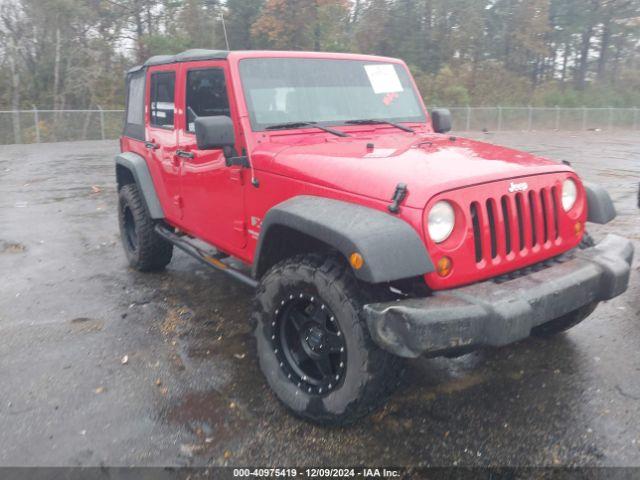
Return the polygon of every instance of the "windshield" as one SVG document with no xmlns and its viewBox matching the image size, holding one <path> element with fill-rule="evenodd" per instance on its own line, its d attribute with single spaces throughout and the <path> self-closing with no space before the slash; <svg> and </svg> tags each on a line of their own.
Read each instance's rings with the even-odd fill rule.
<svg viewBox="0 0 640 480">
<path fill-rule="evenodd" d="M 347 60 L 296 58 L 251 58 L 240 61 L 240 73 L 253 130 L 263 130 L 271 126 L 294 122 L 316 122 L 328 125 L 341 125 L 349 121 L 374 119 L 396 122 L 425 122 L 424 113 L 408 74 L 402 65 L 382 62 Z"/>
</svg>

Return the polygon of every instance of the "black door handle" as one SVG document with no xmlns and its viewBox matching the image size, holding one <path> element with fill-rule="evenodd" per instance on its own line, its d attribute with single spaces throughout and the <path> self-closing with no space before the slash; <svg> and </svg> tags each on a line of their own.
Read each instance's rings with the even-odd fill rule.
<svg viewBox="0 0 640 480">
<path fill-rule="evenodd" d="M 193 159 L 194 157 L 194 153 L 181 150 L 177 150 L 176 153 L 177 156 L 184 158 Z"/>
<path fill-rule="evenodd" d="M 145 142 L 144 146 L 149 149 L 151 149 L 155 150 L 159 148 L 161 146 L 157 144 L 152 142 Z"/>
</svg>

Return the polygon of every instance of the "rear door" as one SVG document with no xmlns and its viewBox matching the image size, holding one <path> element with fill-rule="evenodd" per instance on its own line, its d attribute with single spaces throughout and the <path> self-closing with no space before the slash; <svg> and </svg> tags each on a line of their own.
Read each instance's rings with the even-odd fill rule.
<svg viewBox="0 0 640 480">
<path fill-rule="evenodd" d="M 148 153 L 148 165 L 153 171 L 153 177 L 160 180 L 156 185 L 165 215 L 168 220 L 179 223 L 182 216 L 182 201 L 180 195 L 180 160 L 176 157 L 177 143 L 177 132 L 175 122 L 177 116 L 175 111 L 176 97 L 176 65 L 166 65 L 152 68 L 149 72 L 147 98 L 149 107 L 148 111 L 146 139 L 145 146 Z"/>
<path fill-rule="evenodd" d="M 198 150 L 194 130 L 195 117 L 204 116 L 225 115 L 232 118 L 234 125 L 239 125 L 234 103 L 230 99 L 227 62 L 207 62 L 206 67 L 191 66 L 187 64 L 182 65 L 181 77 L 184 81 L 180 94 L 180 106 L 185 115 L 180 115 L 183 122 L 179 130 L 179 150 L 189 153 L 187 157 L 181 157 L 181 192 L 184 204 L 183 224 L 188 232 L 230 253 L 236 252 L 246 246 L 246 235 L 243 217 L 244 212 L 243 187 L 244 180 L 242 168 L 238 166 L 226 166 L 225 155 L 222 149 L 210 150 Z M 240 133 L 236 127 L 236 153 L 241 152 L 243 147 Z"/>
</svg>

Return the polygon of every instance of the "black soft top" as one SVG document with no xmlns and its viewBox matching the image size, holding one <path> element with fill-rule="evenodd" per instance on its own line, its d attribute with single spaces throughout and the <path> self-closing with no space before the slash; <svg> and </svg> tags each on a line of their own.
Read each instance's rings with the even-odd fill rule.
<svg viewBox="0 0 640 480">
<path fill-rule="evenodd" d="M 224 50 L 192 49 L 173 55 L 160 55 L 152 56 L 141 65 L 136 66 L 130 69 L 127 73 L 133 73 L 147 67 L 151 66 L 169 64 L 183 62 L 194 61 L 215 60 L 226 59 L 229 53 L 228 51 Z"/>
</svg>

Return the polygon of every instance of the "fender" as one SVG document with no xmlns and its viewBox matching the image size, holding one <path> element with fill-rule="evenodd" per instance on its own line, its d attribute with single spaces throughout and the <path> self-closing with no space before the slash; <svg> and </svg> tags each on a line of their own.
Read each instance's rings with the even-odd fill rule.
<svg viewBox="0 0 640 480">
<path fill-rule="evenodd" d="M 422 240 L 416 231 L 406 222 L 396 217 L 374 209 L 341 201 L 311 196 L 297 196 L 276 205 L 269 211 L 263 220 L 254 262 L 253 273 L 256 278 L 264 273 L 260 261 L 265 239 L 269 238 L 269 230 L 275 226 L 285 226 L 323 242 L 334 248 L 347 258 L 354 252 L 360 253 L 364 259 L 364 264 L 361 269 L 353 271 L 358 279 L 371 283 L 379 283 L 419 276 L 434 271 L 434 266 Z"/>
<path fill-rule="evenodd" d="M 117 166 L 121 166 L 128 170 L 131 174 L 142 195 L 151 218 L 156 219 L 160 219 L 164 218 L 164 213 L 156 192 L 150 172 L 144 158 L 137 154 L 132 152 L 124 152 L 116 155 L 115 160 Z M 116 171 L 116 173 L 119 188 L 121 181 Z"/>
<path fill-rule="evenodd" d="M 616 217 L 616 210 L 609 194 L 602 186 L 588 182 L 583 182 L 587 198 L 588 214 L 587 221 L 590 222 L 600 224 L 605 224 L 612 220 Z"/>
</svg>

